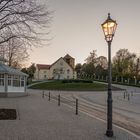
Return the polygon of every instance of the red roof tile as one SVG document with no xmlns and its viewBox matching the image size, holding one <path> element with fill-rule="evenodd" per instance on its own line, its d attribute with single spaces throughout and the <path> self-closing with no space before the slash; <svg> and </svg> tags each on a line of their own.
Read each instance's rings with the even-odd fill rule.
<svg viewBox="0 0 140 140">
<path fill-rule="evenodd" d="M 39 68 L 37 69 L 50 69 L 50 66 L 52 65 L 40 64 L 35 65 Z"/>
</svg>

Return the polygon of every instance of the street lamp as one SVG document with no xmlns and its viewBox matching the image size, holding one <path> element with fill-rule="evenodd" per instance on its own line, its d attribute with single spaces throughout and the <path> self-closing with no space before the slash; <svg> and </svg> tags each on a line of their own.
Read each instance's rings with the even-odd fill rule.
<svg viewBox="0 0 140 140">
<path fill-rule="evenodd" d="M 108 13 L 108 17 L 106 21 L 102 24 L 101 25 L 104 33 L 105 39 L 108 44 L 108 91 L 107 106 L 107 129 L 106 134 L 108 137 L 112 137 L 113 136 L 112 123 L 112 100 L 113 102 L 112 97 L 112 90 L 111 86 L 112 82 L 111 64 L 111 43 L 113 39 L 116 29 L 117 25 L 116 21 L 112 20 L 110 16 L 110 13 Z"/>
</svg>

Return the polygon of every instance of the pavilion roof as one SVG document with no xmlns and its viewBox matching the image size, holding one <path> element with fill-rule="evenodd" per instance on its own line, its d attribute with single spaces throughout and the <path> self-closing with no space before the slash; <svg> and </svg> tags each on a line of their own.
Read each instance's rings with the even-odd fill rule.
<svg viewBox="0 0 140 140">
<path fill-rule="evenodd" d="M 10 74 L 22 76 L 28 76 L 28 75 L 24 73 L 17 69 L 12 68 L 4 64 L 0 63 L 0 73 L 6 74 L 4 73 Z"/>
</svg>

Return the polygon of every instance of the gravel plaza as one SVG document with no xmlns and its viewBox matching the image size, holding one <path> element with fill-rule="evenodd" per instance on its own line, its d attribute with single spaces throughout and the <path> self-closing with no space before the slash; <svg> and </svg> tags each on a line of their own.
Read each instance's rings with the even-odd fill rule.
<svg viewBox="0 0 140 140">
<path fill-rule="evenodd" d="M 28 96 L 23 97 L 7 98 L 0 98 L 0 108 L 13 108 L 17 110 L 17 116 L 18 114 L 17 120 L 0 120 L 0 140 L 139 140 L 139 138 L 125 131 L 114 126 L 113 128 L 114 130 L 114 137 L 110 138 L 109 138 L 105 135 L 106 127 L 106 123 L 94 118 L 90 117 L 87 115 L 80 112 L 79 115 L 75 115 L 75 110 L 63 104 L 60 106 L 58 106 L 56 101 L 52 100 L 49 102 L 47 98 L 42 98 L 42 91 L 36 90 L 29 90 L 29 92 Z"/>
</svg>

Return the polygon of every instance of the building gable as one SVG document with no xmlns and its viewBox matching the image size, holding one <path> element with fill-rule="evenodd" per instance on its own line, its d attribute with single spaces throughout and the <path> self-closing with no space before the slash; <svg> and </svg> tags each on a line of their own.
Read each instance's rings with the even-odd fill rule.
<svg viewBox="0 0 140 140">
<path fill-rule="evenodd" d="M 62 68 L 63 67 L 68 67 L 68 68 L 73 70 L 71 66 L 61 57 L 62 58 L 60 58 L 55 62 L 51 65 L 50 69 L 54 67 Z"/>
</svg>

